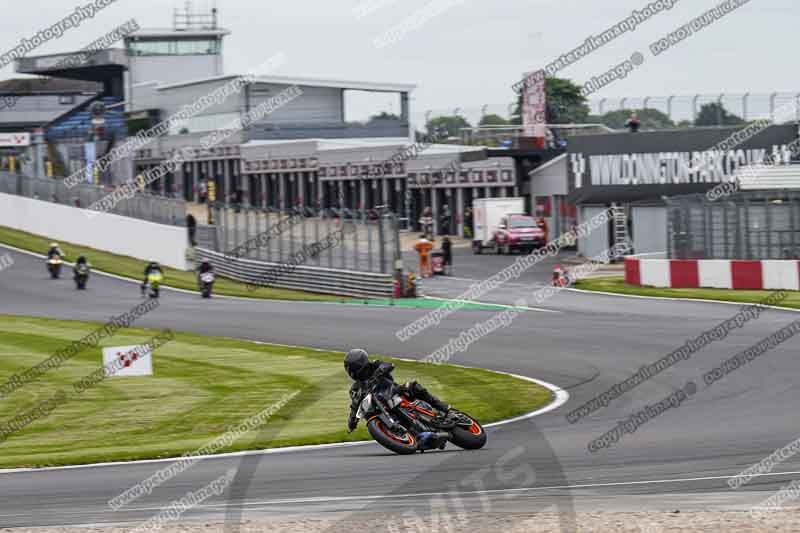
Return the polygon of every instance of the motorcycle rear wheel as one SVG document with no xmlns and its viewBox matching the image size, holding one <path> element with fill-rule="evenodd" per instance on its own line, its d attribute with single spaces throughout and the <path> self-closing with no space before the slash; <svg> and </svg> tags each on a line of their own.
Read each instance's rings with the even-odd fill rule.
<svg viewBox="0 0 800 533">
<path fill-rule="evenodd" d="M 462 449 L 471 450 L 481 449 L 487 442 L 487 435 L 480 423 L 465 413 L 461 413 L 472 421 L 471 427 L 466 427 L 458 425 L 451 430 L 451 442 Z"/>
<path fill-rule="evenodd" d="M 408 432 L 403 436 L 396 435 L 387 429 L 379 418 L 374 418 L 367 423 L 367 428 L 372 437 L 380 444 L 391 451 L 403 455 L 413 454 L 417 451 L 418 447 L 417 441 L 414 435 Z"/>
</svg>

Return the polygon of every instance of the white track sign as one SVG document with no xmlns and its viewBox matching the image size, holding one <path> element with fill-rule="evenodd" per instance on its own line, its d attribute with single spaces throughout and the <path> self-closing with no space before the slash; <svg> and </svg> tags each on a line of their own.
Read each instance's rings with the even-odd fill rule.
<svg viewBox="0 0 800 533">
<path fill-rule="evenodd" d="M 153 374 L 152 355 L 152 349 L 148 346 L 137 345 L 133 346 L 113 347 L 103 348 L 103 362 L 107 377 L 118 376 L 147 376 Z"/>
<path fill-rule="evenodd" d="M 0 133 L 0 147 L 25 147 L 30 146 L 31 142 L 29 133 Z"/>
</svg>

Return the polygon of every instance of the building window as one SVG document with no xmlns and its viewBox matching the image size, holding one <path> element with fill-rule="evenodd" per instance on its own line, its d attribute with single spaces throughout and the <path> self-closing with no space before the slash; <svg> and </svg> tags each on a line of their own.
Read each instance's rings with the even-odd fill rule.
<svg viewBox="0 0 800 533">
<path fill-rule="evenodd" d="M 66 105 L 71 105 L 75 103 L 75 99 L 74 95 L 60 95 L 59 98 L 59 104 Z"/>
<path fill-rule="evenodd" d="M 136 56 L 169 55 L 220 55 L 220 41 L 217 39 L 174 39 L 159 41 L 154 40 L 140 41 L 129 41 L 129 54 Z"/>
</svg>

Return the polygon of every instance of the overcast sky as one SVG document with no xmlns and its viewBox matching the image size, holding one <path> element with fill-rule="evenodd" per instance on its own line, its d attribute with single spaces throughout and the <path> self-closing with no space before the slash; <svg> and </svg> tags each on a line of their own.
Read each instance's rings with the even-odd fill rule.
<svg viewBox="0 0 800 533">
<path fill-rule="evenodd" d="M 279 74 L 418 84 L 412 104 L 414 111 L 459 109 L 473 116 L 483 104 L 502 114 L 514 97 L 510 87 L 524 72 L 540 67 L 582 43 L 588 35 L 598 34 L 649 3 L 645 0 L 297 0 L 285 1 L 217 0 L 222 26 L 232 31 L 226 42 L 224 54 L 226 73 L 246 71 L 277 52 L 285 52 L 287 59 Z M 583 83 L 641 50 L 646 63 L 592 97 L 609 97 L 704 93 L 737 93 L 800 92 L 796 50 L 791 45 L 800 25 L 800 0 L 753 0 L 656 58 L 648 51 L 649 44 L 719 3 L 712 0 L 679 0 L 671 10 L 664 11 L 558 74 Z M 34 51 L 34 55 L 77 49 L 132 17 L 143 27 L 171 27 L 173 6 L 185 4 L 171 0 L 119 0 L 90 21 Z M 24 38 L 73 11 L 78 3 L 71 0 L 6 0 L 14 9 L 0 18 L 0 47 L 4 53 Z M 374 40 L 426 7 L 440 11 L 392 43 L 376 48 Z M 374 104 L 381 110 L 397 110 L 388 97 L 380 96 Z M 11 65 L 0 72 L 0 78 L 14 77 Z M 197 7 L 211 2 L 195 0 Z"/>
</svg>

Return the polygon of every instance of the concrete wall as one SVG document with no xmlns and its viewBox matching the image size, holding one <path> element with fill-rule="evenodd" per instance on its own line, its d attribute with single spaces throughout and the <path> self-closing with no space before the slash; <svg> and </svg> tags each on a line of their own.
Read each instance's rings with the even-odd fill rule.
<svg viewBox="0 0 800 533">
<path fill-rule="evenodd" d="M 55 241 L 65 241 L 143 260 L 155 260 L 166 266 L 183 270 L 187 269 L 186 253 L 188 240 L 185 228 L 162 225 L 112 214 L 100 213 L 90 217 L 85 210 L 17 196 L 0 193 L 0 225 L 46 237 Z"/>
<path fill-rule="evenodd" d="M 532 196 L 545 196 L 568 195 L 567 166 L 567 160 L 566 155 L 558 157 L 554 160 L 547 163 L 532 173 L 530 185 L 530 192 Z"/>
<path fill-rule="evenodd" d="M 565 154 L 546 163 L 541 167 L 533 171 L 530 175 L 529 188 L 532 214 L 536 214 L 536 197 L 550 197 L 551 205 L 551 216 L 545 218 L 549 231 L 548 239 L 550 240 L 570 229 L 560 226 L 564 224 L 558 220 L 558 198 L 568 194 L 567 158 Z"/>
<path fill-rule="evenodd" d="M 636 206 L 631 208 L 633 242 L 635 254 L 648 254 L 665 253 L 662 257 L 666 257 L 667 245 L 667 213 L 665 207 L 642 207 Z"/>
</svg>

